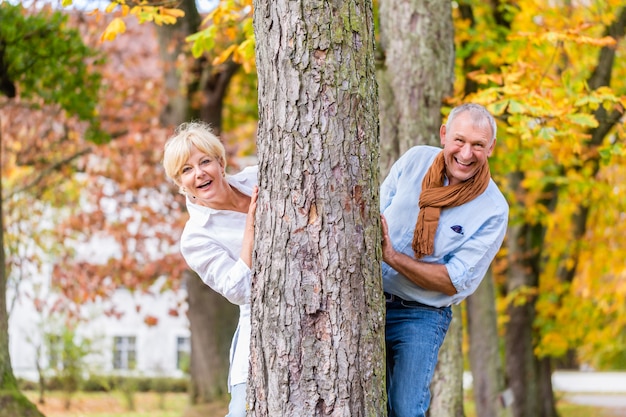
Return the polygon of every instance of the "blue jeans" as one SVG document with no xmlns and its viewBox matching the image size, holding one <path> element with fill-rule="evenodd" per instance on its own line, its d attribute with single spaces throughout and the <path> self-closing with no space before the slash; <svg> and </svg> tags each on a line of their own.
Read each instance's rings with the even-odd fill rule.
<svg viewBox="0 0 626 417">
<path fill-rule="evenodd" d="M 424 305 L 411 305 L 407 302 L 396 300 L 386 302 L 386 354 L 388 409 L 388 417 L 424 417 L 430 403 L 430 385 L 438 359 L 438 353 L 447 332 L 452 316 L 451 307 L 437 308 Z"/>
<path fill-rule="evenodd" d="M 246 417 L 246 383 L 241 383 L 231 387 L 231 400 L 230 400 L 228 413 L 225 417 Z"/>
</svg>

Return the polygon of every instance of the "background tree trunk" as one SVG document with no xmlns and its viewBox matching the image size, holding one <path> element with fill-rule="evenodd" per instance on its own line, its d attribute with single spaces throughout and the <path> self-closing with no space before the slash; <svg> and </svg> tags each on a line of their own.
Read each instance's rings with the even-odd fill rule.
<svg viewBox="0 0 626 417">
<path fill-rule="evenodd" d="M 380 106 L 381 172 L 384 177 L 394 162 L 412 146 L 419 144 L 439 145 L 439 130 L 441 123 L 441 107 L 444 99 L 452 95 L 454 74 L 454 31 L 450 2 L 433 0 L 391 0 L 380 2 L 380 41 L 384 59 L 383 68 L 377 73 L 381 94 Z"/>
<path fill-rule="evenodd" d="M 507 312 L 509 318 L 505 333 L 505 364 L 509 383 L 514 393 L 513 414 L 517 417 L 540 417 L 539 406 L 539 387 L 538 363 L 533 350 L 533 324 L 535 316 L 535 297 L 530 291 L 525 303 L 521 304 L 509 305 Z M 532 228 L 527 225 L 509 226 L 507 242 L 509 257 L 507 280 L 507 293 L 537 288 L 539 275 L 538 256 L 541 250 L 533 245 L 544 240 L 537 234 L 546 232 L 539 226 Z"/>
<path fill-rule="evenodd" d="M 195 0 L 181 0 L 179 8 L 185 12 L 184 17 L 178 19 L 175 25 L 155 25 L 159 44 L 159 51 L 163 65 L 165 88 L 168 100 L 161 114 L 161 123 L 166 126 L 175 126 L 187 120 L 191 117 L 191 107 L 189 103 L 190 92 L 183 76 L 191 72 L 191 59 L 185 49 L 186 43 L 185 38 L 199 30 L 201 21 L 196 5 Z"/>
<path fill-rule="evenodd" d="M 432 400 L 428 413 L 429 416 L 436 417 L 464 417 L 463 390 L 463 356 L 462 349 L 463 331 L 462 312 L 459 304 L 452 307 L 453 313 L 452 320 L 447 334 L 439 353 L 439 361 L 431 384 Z M 476 415 L 484 417 L 481 413 Z"/>
<path fill-rule="evenodd" d="M 211 402 L 227 393 L 227 386 L 229 366 L 229 348 L 237 324 L 238 312 L 238 307 L 232 304 L 222 296 L 208 288 L 195 273 L 188 271 L 185 278 L 189 307 L 188 316 L 191 328 L 191 353 L 190 374 L 193 382 L 190 387 L 190 391 L 192 403 L 199 404 Z"/>
<path fill-rule="evenodd" d="M 490 269 L 474 294 L 467 298 L 466 302 L 469 343 L 469 356 L 470 366 L 473 378 L 473 391 L 477 416 L 486 417 L 505 417 L 511 415 L 511 409 L 501 406 L 507 397 L 501 397 L 506 387 L 500 349 L 500 340 L 498 336 L 496 307 L 495 306 L 495 293 L 492 273 Z"/>
<path fill-rule="evenodd" d="M 295 2 L 281 0 L 274 2 L 254 2 L 254 18 L 257 47 L 260 121 L 259 125 L 260 193 L 257 211 L 254 279 L 253 284 L 251 370 L 248 389 L 249 416 L 381 416 L 386 414 L 383 325 L 384 311 L 380 274 L 380 231 L 377 118 L 378 108 L 373 56 L 374 38 L 371 3 L 367 0 L 318 2 L 312 1 Z"/>
</svg>

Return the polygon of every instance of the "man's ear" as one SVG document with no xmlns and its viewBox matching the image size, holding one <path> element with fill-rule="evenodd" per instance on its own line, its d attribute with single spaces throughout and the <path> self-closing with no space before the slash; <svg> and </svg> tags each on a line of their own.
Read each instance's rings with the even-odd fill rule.
<svg viewBox="0 0 626 417">
<path fill-rule="evenodd" d="M 440 137 L 440 143 L 442 147 L 445 145 L 446 127 L 445 123 L 444 125 L 443 123 L 440 128 L 440 133 L 439 131 Z"/>
<path fill-rule="evenodd" d="M 489 146 L 487 150 L 487 157 L 490 157 L 492 154 L 495 147 L 496 142 L 496 138 L 494 138 Z"/>
</svg>

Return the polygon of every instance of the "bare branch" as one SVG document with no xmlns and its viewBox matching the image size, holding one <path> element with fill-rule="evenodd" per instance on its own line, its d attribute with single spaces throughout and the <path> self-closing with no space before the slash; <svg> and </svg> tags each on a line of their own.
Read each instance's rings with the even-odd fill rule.
<svg viewBox="0 0 626 417">
<path fill-rule="evenodd" d="M 81 150 L 76 153 L 58 161 L 50 165 L 46 168 L 41 171 L 34 179 L 21 187 L 15 189 L 10 193 L 4 197 L 3 196 L 3 201 L 7 201 L 15 195 L 22 192 L 26 191 L 36 186 L 45 178 L 51 173 L 58 170 L 62 167 L 67 165 L 72 162 L 72 161 L 93 151 L 93 147 L 88 147 Z"/>
</svg>

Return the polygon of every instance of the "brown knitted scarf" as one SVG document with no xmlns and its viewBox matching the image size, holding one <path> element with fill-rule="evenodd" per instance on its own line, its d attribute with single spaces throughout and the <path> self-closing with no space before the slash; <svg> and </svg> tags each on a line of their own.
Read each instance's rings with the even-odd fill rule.
<svg viewBox="0 0 626 417">
<path fill-rule="evenodd" d="M 448 186 L 443 185 L 446 172 L 443 151 L 441 151 L 435 159 L 426 174 L 422 182 L 422 189 L 419 201 L 419 213 L 415 228 L 412 246 L 416 259 L 433 253 L 435 235 L 439 221 L 442 208 L 459 206 L 482 194 L 489 184 L 490 176 L 489 164 L 485 163 L 473 177 L 459 184 Z"/>
</svg>

